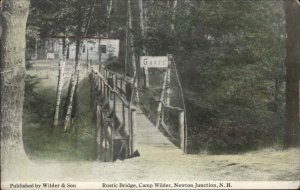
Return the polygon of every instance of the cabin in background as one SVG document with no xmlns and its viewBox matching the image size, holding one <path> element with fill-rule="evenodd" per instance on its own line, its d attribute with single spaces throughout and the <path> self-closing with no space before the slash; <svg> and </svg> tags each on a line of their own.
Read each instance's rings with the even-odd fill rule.
<svg viewBox="0 0 300 190">
<path fill-rule="evenodd" d="M 101 55 L 101 62 L 105 62 L 110 61 L 117 60 L 119 56 L 119 39 L 103 39 L 99 40 L 99 38 L 86 38 L 81 40 L 82 46 L 80 56 L 80 61 L 87 61 L 89 60 L 95 62 L 95 61 L 99 62 L 99 58 Z M 62 57 L 62 38 L 45 38 L 41 40 L 41 45 L 39 49 L 38 55 L 37 59 L 58 59 Z M 76 50 L 76 40 L 71 38 L 65 40 L 69 42 L 66 48 L 67 52 L 67 59 L 71 60 L 75 60 Z"/>
</svg>

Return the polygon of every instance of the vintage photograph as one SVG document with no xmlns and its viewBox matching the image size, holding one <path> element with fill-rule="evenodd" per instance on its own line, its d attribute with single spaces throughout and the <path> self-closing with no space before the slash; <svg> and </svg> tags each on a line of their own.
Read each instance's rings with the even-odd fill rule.
<svg viewBox="0 0 300 190">
<path fill-rule="evenodd" d="M 214 189 L 298 189 L 300 185 L 300 43 L 300 0 L 0 0 L 0 40 L 1 45 L 0 112 L 1 140 L 1 189 Z"/>
</svg>

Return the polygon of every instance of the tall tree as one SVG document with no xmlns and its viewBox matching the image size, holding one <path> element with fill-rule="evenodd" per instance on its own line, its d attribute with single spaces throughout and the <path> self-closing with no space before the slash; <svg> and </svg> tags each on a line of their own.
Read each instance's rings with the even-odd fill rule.
<svg viewBox="0 0 300 190">
<path fill-rule="evenodd" d="M 138 1 L 139 5 L 139 11 L 140 23 L 141 35 L 142 39 L 146 38 L 145 37 L 146 32 L 145 29 L 145 16 L 144 11 L 143 0 L 140 0 Z M 144 43 L 143 43 L 141 52 L 145 55 L 146 53 L 146 49 L 144 45 Z M 145 40 L 141 40 L 143 41 Z"/>
<path fill-rule="evenodd" d="M 96 4 L 96 0 L 93 0 L 93 3 L 89 4 L 92 5 L 87 9 L 83 9 L 86 7 L 83 7 L 81 3 L 78 3 L 77 6 L 78 13 L 77 18 L 76 45 L 75 60 L 74 71 L 73 71 L 70 83 L 70 91 L 68 99 L 69 101 L 67 107 L 67 111 L 65 119 L 64 127 L 64 131 L 70 131 L 71 124 L 71 120 L 72 116 L 74 116 L 76 112 L 77 96 L 77 91 L 79 80 L 79 74 L 80 60 L 82 49 L 82 40 L 81 42 L 82 37 L 86 38 L 87 36 L 95 6 Z"/>
<path fill-rule="evenodd" d="M 175 30 L 175 20 L 177 5 L 178 4 L 177 0 L 173 0 L 172 11 L 172 16 L 171 29 L 173 33 Z"/>
<path fill-rule="evenodd" d="M 137 71 L 136 58 L 134 44 L 133 27 L 133 16 L 132 9 L 131 0 L 128 0 L 128 27 L 130 32 L 129 33 L 129 44 L 132 56 L 131 65 L 132 70 L 131 75 L 134 77 L 138 76 L 137 75 Z"/>
<path fill-rule="evenodd" d="M 63 88 L 64 72 L 66 61 L 66 55 L 65 46 L 65 42 L 63 42 L 62 47 L 62 56 L 60 61 L 59 62 L 58 80 L 57 88 L 56 101 L 56 105 L 54 117 L 54 125 L 52 126 L 58 126 L 59 122 L 59 118 L 60 108 L 62 93 Z M 65 38 L 62 40 L 65 41 Z"/>
<path fill-rule="evenodd" d="M 129 33 L 129 44 L 131 52 L 131 58 L 132 56 L 131 62 L 132 74 L 134 79 L 133 82 L 133 89 L 131 97 L 131 102 L 135 99 L 138 103 L 139 101 L 139 94 L 137 89 L 138 85 L 138 72 L 136 55 L 136 51 L 134 45 L 133 25 L 133 16 L 131 0 L 128 0 L 128 27 L 130 32 Z"/>
<path fill-rule="evenodd" d="M 146 55 L 146 48 L 144 43 L 145 41 L 146 36 L 145 25 L 145 16 L 144 12 L 143 0 L 140 0 L 138 1 L 139 5 L 139 9 L 140 25 L 141 35 L 140 35 L 142 40 L 142 44 L 140 52 L 141 55 Z M 144 68 L 144 82 L 146 87 L 150 86 L 149 85 L 149 75 L 148 68 Z"/>
<path fill-rule="evenodd" d="M 24 89 L 25 67 L 25 52 L 26 42 L 25 38 L 26 30 L 26 25 L 29 9 L 29 0 L 5 0 L 3 3 L 3 8 L 1 14 L 1 22 L 3 29 L 3 33 L 1 37 L 1 64 L 0 107 L 1 143 L 1 174 L 11 167 L 24 163 L 21 161 L 27 160 L 27 158 L 23 147 L 22 130 L 22 117 L 23 109 Z"/>
<path fill-rule="evenodd" d="M 286 61 L 285 59 L 286 67 L 286 123 L 285 127 L 284 148 L 288 148 L 296 145 L 299 138 L 299 74 L 300 66 L 299 53 L 300 49 L 299 47 L 300 42 L 299 38 L 300 30 L 300 8 L 299 1 L 295 0 L 287 0 L 284 1 L 286 17 L 286 28 L 287 32 L 286 47 Z"/>
<path fill-rule="evenodd" d="M 79 62 L 81 51 L 81 43 L 83 18 L 83 9 L 79 4 L 78 8 L 78 12 L 77 19 L 78 23 L 76 35 L 77 35 L 76 41 L 76 45 L 75 60 L 74 69 L 71 77 L 70 84 L 70 90 L 68 100 L 67 111 L 65 119 L 64 127 L 64 131 L 70 131 L 71 123 L 72 112 L 74 108 L 73 107 L 75 103 L 76 105 L 76 99 L 75 99 L 77 91 L 76 93 L 76 91 L 79 78 L 79 70 L 80 62 Z"/>
</svg>

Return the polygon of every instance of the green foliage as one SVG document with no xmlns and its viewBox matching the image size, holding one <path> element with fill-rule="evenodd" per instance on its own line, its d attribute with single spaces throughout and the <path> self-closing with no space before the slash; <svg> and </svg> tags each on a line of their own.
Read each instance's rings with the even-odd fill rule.
<svg viewBox="0 0 300 190">
<path fill-rule="evenodd" d="M 206 146 L 209 139 L 208 129 L 213 128 L 226 136 L 226 123 L 232 123 L 240 131 L 256 130 L 256 134 L 246 133 L 244 143 L 235 144 L 235 140 L 221 143 L 227 147 L 220 149 L 226 152 L 252 148 L 259 145 L 268 145 L 272 142 L 278 141 L 282 134 L 284 99 L 284 41 L 285 31 L 284 14 L 281 1 L 232 1 L 203 1 L 179 1 L 174 20 L 172 18 L 172 6 L 167 1 L 157 1 L 148 4 L 148 25 L 146 45 L 151 55 L 164 55 L 168 53 L 173 53 L 182 82 L 187 110 L 187 118 L 189 133 L 189 146 L 194 151 L 207 149 L 218 152 L 221 145 L 216 142 L 225 138 L 221 135 L 210 141 L 211 146 Z M 176 25 L 173 33 L 170 26 L 173 21 Z M 269 134 L 274 134 L 270 138 Z"/>
<path fill-rule="evenodd" d="M 79 100 L 82 104 L 78 104 L 78 113 L 73 126 L 77 131 L 74 133 L 63 133 L 63 126 L 59 126 L 55 128 L 51 128 L 54 116 L 55 92 L 53 89 L 48 89 L 43 86 L 40 80 L 36 77 L 27 75 L 26 85 L 23 124 L 23 137 L 25 150 L 30 158 L 35 159 L 76 160 L 93 160 L 95 155 L 94 150 L 95 146 L 94 139 L 94 130 L 91 126 L 91 111 L 89 107 L 89 93 L 89 85 L 87 85 L 88 81 L 86 80 L 79 84 L 79 92 L 78 96 Z"/>
</svg>

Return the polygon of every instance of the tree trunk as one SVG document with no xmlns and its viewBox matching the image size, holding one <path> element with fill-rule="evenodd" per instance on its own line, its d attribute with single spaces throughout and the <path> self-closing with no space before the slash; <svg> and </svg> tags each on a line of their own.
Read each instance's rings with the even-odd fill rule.
<svg viewBox="0 0 300 190">
<path fill-rule="evenodd" d="M 77 37 L 76 43 L 75 62 L 74 69 L 71 78 L 69 91 L 67 99 L 69 100 L 67 105 L 66 116 L 65 115 L 64 130 L 66 132 L 70 132 L 71 126 L 71 120 L 74 115 L 75 115 L 74 108 L 77 103 L 77 97 L 76 99 L 77 92 L 77 88 L 79 77 L 79 70 L 80 64 L 79 60 L 81 55 L 82 49 L 81 50 L 82 44 L 81 40 L 80 38 L 82 34 L 83 22 L 82 24 L 83 18 L 83 11 L 82 7 L 78 7 L 78 11 L 77 20 L 78 24 L 76 33 Z M 87 20 L 85 28 L 84 34 L 86 37 L 90 22 L 90 21 L 94 7 L 93 5 L 93 8 L 90 14 L 90 18 Z M 94 0 L 94 4 L 95 6 L 95 2 Z"/>
<path fill-rule="evenodd" d="M 108 14 L 109 15 L 107 15 L 109 20 L 109 18 L 110 18 L 113 5 L 113 0 L 110 0 L 109 3 L 108 8 L 108 12 L 107 10 Z"/>
<path fill-rule="evenodd" d="M 126 54 L 125 56 L 126 52 L 126 32 L 125 30 L 127 29 L 123 29 L 119 31 L 120 48 L 119 51 L 119 63 L 120 65 L 124 65 L 125 68 L 126 65 L 125 64 Z"/>
<path fill-rule="evenodd" d="M 65 132 L 70 131 L 71 123 L 71 119 L 74 102 L 73 103 L 74 97 L 75 92 L 76 94 L 76 88 L 79 78 L 78 79 L 79 73 L 79 69 L 80 63 L 79 61 L 81 48 L 80 47 L 80 39 L 78 38 L 76 42 L 76 49 L 75 64 L 71 79 L 71 85 L 69 97 L 69 101 L 68 103 L 66 117 L 65 116 L 64 130 Z"/>
<path fill-rule="evenodd" d="M 62 41 L 62 55 L 63 57 L 62 58 L 66 59 L 67 54 L 66 51 L 66 39 L 65 34 Z"/>
<path fill-rule="evenodd" d="M 3 4 L 3 9 L 1 13 L 1 24 L 3 28 L 3 33 L 1 37 L 1 70 L 0 101 L 1 146 L 1 180 L 8 178 L 8 172 L 18 176 L 18 173 L 15 169 L 23 165 L 28 161 L 23 147 L 22 132 L 22 117 L 23 111 L 24 89 L 25 67 L 25 54 L 26 42 L 25 38 L 26 30 L 26 25 L 29 9 L 29 1 L 25 0 L 6 0 Z"/>
<path fill-rule="evenodd" d="M 138 87 L 137 72 L 137 65 L 135 52 L 134 43 L 133 32 L 132 34 L 133 28 L 133 23 L 131 7 L 131 0 L 128 0 L 128 16 L 129 34 L 129 44 L 131 48 L 132 59 L 131 60 L 132 72 L 134 80 L 133 86 L 134 84 L 133 93 L 134 93 L 130 101 L 132 102 L 133 100 L 134 97 L 137 103 L 138 101 L 139 103 L 139 96 L 137 88 Z"/>
<path fill-rule="evenodd" d="M 129 35 L 128 33 L 129 37 L 129 45 L 131 52 L 132 56 L 131 63 L 131 70 L 130 75 L 134 77 L 137 75 L 136 60 L 135 53 L 134 42 L 133 35 L 132 30 L 133 32 L 133 26 L 132 28 L 133 24 L 131 7 L 131 0 L 128 0 L 128 19 Z"/>
<path fill-rule="evenodd" d="M 145 55 L 146 53 L 146 49 L 144 45 L 145 32 L 145 22 L 144 15 L 143 0 L 139 0 L 139 10 L 140 22 L 141 36 L 143 41 L 142 45 L 143 43 L 141 50 L 142 54 Z"/>
<path fill-rule="evenodd" d="M 139 0 L 139 6 L 140 22 L 141 36 L 142 42 L 142 46 L 140 51 L 141 53 L 141 55 L 146 55 L 146 48 L 144 44 L 144 40 L 146 36 L 145 25 L 145 17 L 144 13 L 143 0 Z M 149 75 L 148 68 L 145 67 L 144 70 L 144 83 L 145 87 L 149 87 Z"/>
<path fill-rule="evenodd" d="M 178 4 L 177 0 L 175 0 L 173 1 L 172 14 L 172 18 L 171 29 L 173 33 L 175 30 L 175 16 L 176 14 L 177 2 Z"/>
<path fill-rule="evenodd" d="M 299 36 L 300 26 L 299 28 L 300 22 L 300 13 L 299 15 L 300 10 L 298 2 L 294 0 L 286 0 L 284 2 L 286 17 L 286 28 L 287 32 L 286 47 L 286 57 L 285 61 L 286 65 L 286 123 L 285 127 L 284 148 L 292 147 L 296 145 L 299 138 L 299 69 L 300 71 L 299 64 L 300 60 L 299 59 L 299 42 L 300 44 Z"/>
<path fill-rule="evenodd" d="M 65 66 L 66 62 L 66 38 L 64 37 L 62 41 L 62 57 L 60 57 L 59 67 L 58 80 L 57 90 L 56 99 L 56 106 L 54 118 L 54 123 L 53 127 L 58 126 L 59 122 L 59 116 L 60 110 L 61 98 L 63 89 L 64 73 Z"/>
<path fill-rule="evenodd" d="M 59 66 L 58 83 L 57 88 L 56 102 L 56 106 L 54 120 L 54 127 L 57 126 L 58 126 L 59 122 L 59 116 L 61 100 L 62 92 L 63 88 L 64 72 L 66 60 L 63 58 L 61 61 L 60 59 Z"/>
</svg>

